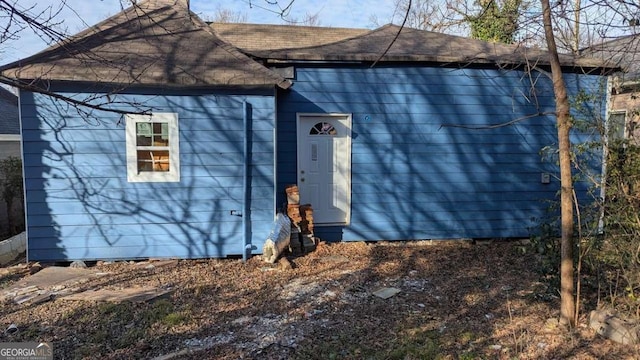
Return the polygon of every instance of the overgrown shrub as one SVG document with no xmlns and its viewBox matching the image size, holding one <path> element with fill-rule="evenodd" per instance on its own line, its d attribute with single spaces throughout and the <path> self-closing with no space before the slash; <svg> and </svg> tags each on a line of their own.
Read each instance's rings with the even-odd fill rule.
<svg viewBox="0 0 640 360">
<path fill-rule="evenodd" d="M 606 128 L 597 108 L 587 105 L 593 100 L 583 96 L 577 96 L 572 104 L 574 115 L 573 124 L 575 131 L 582 133 L 591 132 L 596 135 L 591 140 L 574 144 L 572 158 L 575 188 L 582 189 L 589 187 L 588 196 L 581 198 L 575 197 L 574 257 L 578 283 L 577 288 L 579 300 L 590 303 L 583 311 L 600 304 L 612 307 L 628 316 L 640 317 L 640 148 L 630 139 L 611 139 L 606 143 Z M 556 204 L 551 204 L 548 218 L 539 221 L 539 228 L 532 232 L 532 246 L 541 259 L 539 268 L 544 278 L 552 284 L 551 288 L 556 290 L 559 283 L 559 217 Z M 543 151 L 543 158 L 549 161 L 555 161 L 556 150 L 551 146 Z M 605 173 L 593 162 L 604 162 Z"/>
<path fill-rule="evenodd" d="M 640 147 L 627 142 L 619 142 L 610 148 L 607 160 L 607 174 L 605 186 L 604 221 L 605 236 L 603 245 L 594 256 L 594 261 L 598 262 L 601 277 L 607 290 L 606 298 L 611 305 L 630 314 L 640 316 L 640 260 Z"/>
<path fill-rule="evenodd" d="M 24 231 L 24 208 L 22 205 L 24 201 L 22 170 L 22 163 L 19 157 L 9 157 L 4 159 L 0 160 L 0 198 L 6 203 L 8 228 L 5 232 L 5 236 L 10 237 Z M 0 231 L 1 236 L 3 231 Z"/>
</svg>

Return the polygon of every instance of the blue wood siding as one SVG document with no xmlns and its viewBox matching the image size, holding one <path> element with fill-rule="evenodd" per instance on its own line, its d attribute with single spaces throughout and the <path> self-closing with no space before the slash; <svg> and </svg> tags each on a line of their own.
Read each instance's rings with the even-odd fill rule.
<svg viewBox="0 0 640 360">
<path fill-rule="evenodd" d="M 558 142 L 554 113 L 555 108 L 551 80 L 536 72 L 530 77 L 522 71 L 425 67 L 332 68 L 300 66 L 296 68 L 296 80 L 291 91 L 280 95 L 278 99 L 278 189 L 296 181 L 296 113 L 353 113 L 351 223 L 343 227 L 316 227 L 316 234 L 328 240 L 380 240 L 507 237 L 528 237 L 536 219 L 546 216 L 549 201 L 554 199 L 559 188 L 558 169 L 553 161 L 542 161 L 541 150 Z M 592 94 L 601 88 L 601 76 L 567 75 L 566 79 L 571 95 L 583 90 Z M 502 127 L 480 130 L 467 127 L 486 127 L 533 115 L 543 114 Z M 541 173 L 551 173 L 551 184 L 541 184 Z M 595 134 L 574 135 L 574 141 L 583 141 Z M 595 110 L 602 115 L 605 103 L 599 100 Z M 278 204 L 285 202 L 282 192 L 278 192 Z M 577 184 L 578 191 L 584 191 L 584 185 Z"/>
<path fill-rule="evenodd" d="M 179 118 L 181 181 L 176 183 L 128 183 L 126 169 L 125 123 L 119 114 L 96 111 L 88 117 L 80 116 L 72 107 L 43 95 L 22 92 L 21 97 L 24 151 L 28 237 L 28 255 L 30 260 L 121 259 L 156 257 L 185 258 L 220 257 L 242 254 L 244 248 L 242 218 L 230 212 L 243 210 L 243 186 L 244 100 L 251 106 L 250 127 L 251 131 L 250 204 L 250 235 L 254 253 L 260 252 L 274 218 L 274 153 L 275 99 L 273 93 L 248 95 L 220 94 L 159 95 L 131 94 L 120 95 L 112 100 L 123 104 L 140 103 L 156 112 L 176 112 Z M 86 94 L 81 93 L 73 97 L 84 99 Z M 124 105 L 118 108 L 132 110 Z"/>
</svg>

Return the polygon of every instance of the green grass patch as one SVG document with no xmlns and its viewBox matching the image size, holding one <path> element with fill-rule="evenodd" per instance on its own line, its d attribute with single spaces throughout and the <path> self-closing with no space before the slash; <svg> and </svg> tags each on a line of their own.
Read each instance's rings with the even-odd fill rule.
<svg viewBox="0 0 640 360">
<path fill-rule="evenodd" d="M 438 331 L 419 328 L 415 328 L 404 331 L 400 334 L 393 347 L 388 354 L 384 358 L 401 360 L 408 359 L 443 359 L 444 356 L 440 353 L 439 335 Z"/>
</svg>

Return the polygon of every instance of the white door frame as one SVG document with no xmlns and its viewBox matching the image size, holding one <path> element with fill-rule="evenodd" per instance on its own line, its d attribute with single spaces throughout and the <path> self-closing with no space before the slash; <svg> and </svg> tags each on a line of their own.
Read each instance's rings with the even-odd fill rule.
<svg viewBox="0 0 640 360">
<path fill-rule="evenodd" d="M 346 197 L 345 201 L 346 205 L 345 212 L 345 222 L 326 223 L 314 223 L 318 226 L 324 226 L 347 225 L 350 223 L 351 208 L 351 167 L 352 163 L 351 158 L 352 134 L 352 114 L 346 113 L 296 113 L 296 156 L 297 158 L 296 179 L 299 185 L 302 176 L 300 169 L 304 167 L 300 165 L 302 161 L 300 154 L 301 142 L 300 143 L 301 134 L 304 134 L 302 127 L 302 120 L 308 118 L 321 118 L 334 119 L 339 118 L 344 121 L 347 133 L 346 136 L 346 151 L 342 154 L 341 159 L 347 162 L 347 171 L 345 189 Z M 302 199 L 300 200 L 303 202 L 306 200 Z M 308 129 L 304 129 L 305 133 Z M 315 204 L 311 203 L 312 207 Z"/>
</svg>

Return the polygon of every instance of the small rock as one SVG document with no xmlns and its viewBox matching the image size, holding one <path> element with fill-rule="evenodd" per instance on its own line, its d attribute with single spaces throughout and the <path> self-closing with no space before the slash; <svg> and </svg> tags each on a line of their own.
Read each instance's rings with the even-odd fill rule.
<svg viewBox="0 0 640 360">
<path fill-rule="evenodd" d="M 54 292 L 59 292 L 68 288 L 67 287 L 65 284 L 59 284 L 51 287 L 50 290 Z"/>
<path fill-rule="evenodd" d="M 422 303 L 418 303 L 417 306 L 421 308 L 425 308 L 426 306 L 426 305 Z"/>
<path fill-rule="evenodd" d="M 624 320 L 609 312 L 599 310 L 595 310 L 590 313 L 589 320 L 589 326 L 597 332 L 600 335 L 622 344 L 635 344 L 639 341 L 636 327 L 634 324 Z"/>
<path fill-rule="evenodd" d="M 42 265 L 38 262 L 31 264 L 31 266 L 29 268 L 29 273 L 32 275 L 42 270 Z"/>
<path fill-rule="evenodd" d="M 382 299 L 388 299 L 394 296 L 400 292 L 401 290 L 396 288 L 390 287 L 386 287 L 388 288 L 382 288 L 377 290 L 373 292 L 373 295 Z"/>
<path fill-rule="evenodd" d="M 323 295 L 327 297 L 332 298 L 336 297 L 337 295 L 334 291 L 328 290 L 326 290 Z"/>
<path fill-rule="evenodd" d="M 7 327 L 7 328 L 4 332 L 6 335 L 10 335 L 14 334 L 18 332 L 18 328 L 16 324 L 12 324 Z"/>
<path fill-rule="evenodd" d="M 485 318 L 490 320 L 494 318 L 494 315 L 490 313 L 488 313 L 484 315 L 485 317 Z"/>
<path fill-rule="evenodd" d="M 84 261 L 78 260 L 74 261 L 68 266 L 71 268 L 87 268 L 87 266 Z"/>
<path fill-rule="evenodd" d="M 243 316 L 233 320 L 232 323 L 232 324 L 239 325 L 244 325 L 250 323 L 252 320 L 252 318 L 248 316 L 244 315 L 246 316 Z"/>
<path fill-rule="evenodd" d="M 559 329 L 561 325 L 561 324 L 558 318 L 551 318 L 547 319 L 544 325 L 544 331 L 547 332 L 553 332 Z"/>
<path fill-rule="evenodd" d="M 491 348 L 493 350 L 501 350 L 502 348 L 502 346 L 498 344 L 494 345 L 492 345 L 488 347 Z"/>
</svg>

